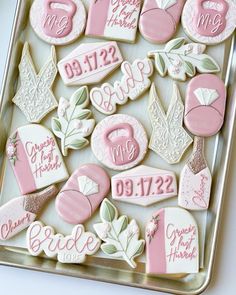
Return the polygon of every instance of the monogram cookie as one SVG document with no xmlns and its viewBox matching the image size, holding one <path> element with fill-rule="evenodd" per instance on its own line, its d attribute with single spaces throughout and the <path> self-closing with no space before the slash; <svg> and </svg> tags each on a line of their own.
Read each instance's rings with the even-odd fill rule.
<svg viewBox="0 0 236 295">
<path fill-rule="evenodd" d="M 128 115 L 116 115 L 110 116 L 102 120 L 95 128 L 91 138 L 91 147 L 94 154 L 99 161 L 106 166 L 114 170 L 125 170 L 131 168 L 135 166 L 142 161 L 147 151 L 147 136 L 145 131 L 143 127 L 140 122 L 133 117 Z"/>
<path fill-rule="evenodd" d="M 46 42 L 51 44 L 58 45 L 64 45 L 72 42 L 80 36 L 83 32 L 85 27 L 86 21 L 86 12 L 83 4 L 81 0 L 34 0 L 30 12 L 30 22 L 33 29 L 38 36 L 40 38 Z"/>
<path fill-rule="evenodd" d="M 220 43 L 226 40 L 234 31 L 236 27 L 236 5 L 235 1 L 229 0 L 214 0 L 210 1 L 204 0 L 187 0 L 186 4 L 185 4 L 182 16 L 182 24 L 185 31 L 188 36 L 195 41 L 210 45 Z"/>
</svg>

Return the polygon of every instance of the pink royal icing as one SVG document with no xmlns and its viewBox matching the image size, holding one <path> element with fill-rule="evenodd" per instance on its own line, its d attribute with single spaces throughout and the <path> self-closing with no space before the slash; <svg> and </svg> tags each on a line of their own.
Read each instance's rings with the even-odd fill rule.
<svg viewBox="0 0 236 295">
<path fill-rule="evenodd" d="M 110 180 L 107 174 L 104 169 L 97 165 L 93 164 L 86 164 L 75 171 L 69 179 L 58 195 L 56 201 L 56 209 L 60 217 L 65 221 L 71 224 L 83 223 L 92 216 L 92 215 L 109 191 L 110 187 Z"/>
</svg>

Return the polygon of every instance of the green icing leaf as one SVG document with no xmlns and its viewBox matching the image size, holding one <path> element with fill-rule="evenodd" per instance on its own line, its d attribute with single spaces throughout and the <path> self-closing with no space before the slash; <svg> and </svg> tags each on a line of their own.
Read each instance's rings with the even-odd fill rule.
<svg viewBox="0 0 236 295">
<path fill-rule="evenodd" d="M 214 72 L 218 71 L 219 70 L 219 66 L 218 65 L 213 59 L 207 57 L 203 59 L 202 62 L 201 66 L 207 71 Z"/>
<path fill-rule="evenodd" d="M 186 61 L 184 61 L 184 67 L 187 74 L 191 77 L 192 77 L 194 76 L 196 72 L 195 68 L 190 62 Z"/>
<path fill-rule="evenodd" d="M 90 143 L 89 142 L 87 139 L 81 138 L 83 139 L 73 140 L 69 145 L 69 147 L 72 149 L 76 149 L 74 150 L 81 149 Z"/>
<path fill-rule="evenodd" d="M 84 109 L 86 110 L 82 110 L 78 113 L 73 116 L 73 120 L 74 119 L 84 120 L 87 119 L 91 116 L 92 112 L 90 110 Z"/>
<path fill-rule="evenodd" d="M 88 102 L 88 89 L 85 85 L 84 87 L 79 88 L 72 96 L 70 100 L 70 103 L 73 105 L 82 106 L 86 106 L 86 105 Z"/>
<path fill-rule="evenodd" d="M 159 54 L 156 54 L 155 61 L 156 67 L 158 70 L 161 76 L 164 76 L 166 73 L 166 69 L 165 62 L 161 54 L 157 53 Z"/>
<path fill-rule="evenodd" d="M 112 222 L 116 217 L 117 215 L 117 211 L 113 204 L 109 201 L 106 199 L 105 199 L 102 204 L 101 207 L 100 214 L 102 219 L 108 222 Z"/>
<path fill-rule="evenodd" d="M 114 245 L 110 244 L 105 244 L 101 245 L 101 248 L 104 253 L 110 255 L 115 254 L 117 251 L 117 249 Z"/>
<path fill-rule="evenodd" d="M 61 131 L 61 124 L 59 120 L 60 119 L 54 118 L 52 118 L 52 127 L 53 131 Z"/>
<path fill-rule="evenodd" d="M 165 51 L 169 52 L 173 50 L 179 49 L 181 46 L 185 44 L 185 39 L 183 38 L 179 38 L 172 40 L 167 43 L 165 47 Z"/>
</svg>

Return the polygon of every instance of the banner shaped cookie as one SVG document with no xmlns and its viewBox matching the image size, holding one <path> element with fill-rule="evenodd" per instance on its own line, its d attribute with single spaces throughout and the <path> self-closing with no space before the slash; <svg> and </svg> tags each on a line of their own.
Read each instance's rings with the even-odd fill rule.
<svg viewBox="0 0 236 295">
<path fill-rule="evenodd" d="M 110 187 L 110 179 L 107 173 L 100 166 L 93 164 L 87 164 L 82 166 L 74 172 L 65 185 L 61 190 L 57 197 L 56 202 L 56 209 L 61 218 L 65 221 L 71 224 L 75 224 L 84 223 L 88 219 L 89 219 L 105 197 L 106 197 L 109 191 Z"/>
<path fill-rule="evenodd" d="M 7 151 L 7 156 L 11 163 L 12 168 L 16 177 L 21 193 L 26 194 L 37 190 L 38 189 L 43 188 L 49 185 L 60 182 L 68 178 L 68 173 L 62 158 L 59 148 L 53 135 L 49 130 L 42 126 L 37 124 L 31 124 L 18 128 L 8 140 L 6 149 Z"/>
<path fill-rule="evenodd" d="M 139 205 L 144 206 L 148 206 L 157 202 L 173 197 L 177 195 L 177 188 L 176 177 L 174 173 L 169 171 L 162 170 L 142 165 L 125 172 L 123 172 L 112 177 L 112 198 L 116 200 Z"/>
<path fill-rule="evenodd" d="M 90 232 L 86 232 L 83 225 L 76 225 L 73 229 L 71 235 L 65 236 L 61 234 L 55 234 L 54 229 L 49 226 L 45 226 L 40 222 L 37 221 L 31 224 L 27 231 L 26 240 L 29 253 L 34 256 L 38 256 L 44 252 L 48 257 L 52 258 L 56 256 L 58 261 L 62 263 L 74 263 L 79 264 L 84 262 L 87 255 L 91 255 L 95 254 L 98 250 L 100 246 L 100 241 L 94 234 Z"/>
<path fill-rule="evenodd" d="M 120 51 L 118 46 L 116 42 L 108 42 L 106 43 L 88 43 L 79 45 L 76 49 L 58 63 L 58 68 L 61 76 L 65 85 L 71 86 L 84 85 L 95 84 L 100 82 L 108 75 L 118 67 L 122 63 L 123 59 Z"/>
<path fill-rule="evenodd" d="M 86 30 L 86 35 L 90 36 L 99 37 L 103 37 L 107 39 L 117 40 L 127 42 L 135 42 L 137 28 L 138 26 L 138 22 L 142 1 L 140 0 L 127 1 L 111 0 L 92 0 L 90 5 Z"/>
<path fill-rule="evenodd" d="M 147 224 L 146 231 L 146 251 L 147 255 L 146 272 L 153 275 L 166 274 L 199 273 L 199 252 L 198 229 L 196 222 L 191 214 L 187 211 L 180 208 L 171 207 L 157 211 L 152 217 L 151 221 Z"/>
</svg>

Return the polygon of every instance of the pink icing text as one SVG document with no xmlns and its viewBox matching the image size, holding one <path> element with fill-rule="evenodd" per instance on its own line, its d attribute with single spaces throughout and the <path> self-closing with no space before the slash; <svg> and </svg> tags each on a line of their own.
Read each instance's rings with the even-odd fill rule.
<svg viewBox="0 0 236 295">
<path fill-rule="evenodd" d="M 208 177 L 203 174 L 200 175 L 201 177 L 199 190 L 195 190 L 194 193 L 195 194 L 192 199 L 193 203 L 199 207 L 205 209 L 209 206 L 208 205 L 205 199 L 206 190 L 206 186 L 209 179 Z"/>
</svg>

